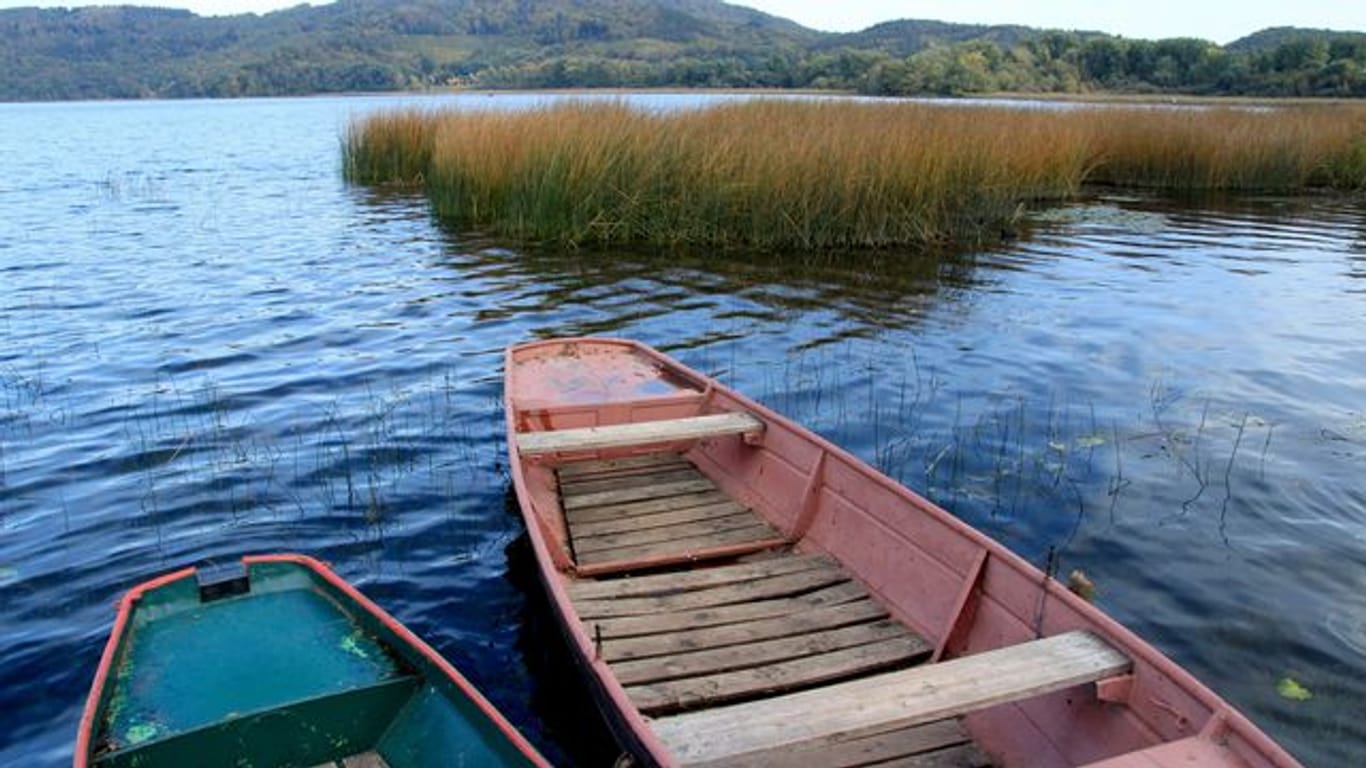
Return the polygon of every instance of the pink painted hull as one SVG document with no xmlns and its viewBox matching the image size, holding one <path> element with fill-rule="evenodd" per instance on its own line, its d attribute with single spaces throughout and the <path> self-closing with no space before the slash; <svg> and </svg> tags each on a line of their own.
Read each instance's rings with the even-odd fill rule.
<svg viewBox="0 0 1366 768">
<path fill-rule="evenodd" d="M 764 421 L 765 431 L 758 443 L 735 437 L 674 446 L 726 493 L 746 504 L 794 542 L 797 551 L 827 553 L 868 589 L 893 617 L 935 645 L 935 659 L 968 655 L 1079 629 L 1094 632 L 1133 661 L 1132 677 L 1001 705 L 965 717 L 970 735 L 1000 766 L 1127 766 L 1204 765 L 1291 766 L 1299 764 L 1246 718 L 1160 652 L 1008 550 L 814 433 L 642 344 L 610 339 L 567 339 L 523 344 L 507 350 L 505 404 L 513 481 L 546 586 L 564 628 L 628 748 L 663 766 L 676 762 L 603 661 L 596 659 L 594 642 L 577 617 L 567 586 L 585 576 L 574 564 L 551 463 L 520 455 L 517 433 L 652 421 L 731 411 L 744 411 Z M 558 458 L 611 458 L 645 451 L 615 448 Z"/>
</svg>

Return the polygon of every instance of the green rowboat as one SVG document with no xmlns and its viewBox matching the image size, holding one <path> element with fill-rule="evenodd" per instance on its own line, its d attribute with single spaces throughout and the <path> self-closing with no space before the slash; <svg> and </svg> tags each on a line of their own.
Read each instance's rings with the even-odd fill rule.
<svg viewBox="0 0 1366 768">
<path fill-rule="evenodd" d="M 462 766 L 545 766 L 545 760 L 454 668 L 402 625 L 319 562 L 299 554 L 246 557 L 225 576 L 189 568 L 143 583 L 124 596 L 85 708 L 74 759 L 75 768 L 160 768 L 164 766 L 406 768 Z"/>
</svg>

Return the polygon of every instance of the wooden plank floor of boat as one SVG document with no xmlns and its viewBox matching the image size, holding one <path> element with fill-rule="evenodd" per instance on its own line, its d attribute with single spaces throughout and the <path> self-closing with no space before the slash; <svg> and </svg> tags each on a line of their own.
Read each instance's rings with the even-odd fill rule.
<svg viewBox="0 0 1366 768">
<path fill-rule="evenodd" d="M 931 655 L 931 645 L 894 619 L 832 559 L 771 546 L 778 533 L 751 510 L 733 500 L 677 453 L 563 465 L 556 469 L 574 552 L 580 565 L 654 557 L 748 541 L 770 545 L 744 558 L 729 557 L 680 569 L 571 580 L 567 588 L 585 628 L 634 704 L 648 717 L 660 717 L 816 688 L 918 664 Z M 958 766 L 974 768 L 991 764 L 955 718 L 927 724 L 809 740 L 724 761 L 727 766 Z"/>
<path fill-rule="evenodd" d="M 643 457 L 562 465 L 558 470 L 561 498 L 570 534 L 571 546 L 577 565 L 609 570 L 618 562 L 626 567 L 633 563 L 718 550 L 759 550 L 784 543 L 780 534 L 750 510 L 732 500 L 679 454 L 657 454 Z"/>
</svg>

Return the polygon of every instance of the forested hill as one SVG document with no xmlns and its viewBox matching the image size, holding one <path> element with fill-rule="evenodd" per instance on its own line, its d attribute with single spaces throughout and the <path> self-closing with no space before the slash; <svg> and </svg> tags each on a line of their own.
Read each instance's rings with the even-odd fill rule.
<svg viewBox="0 0 1366 768">
<path fill-rule="evenodd" d="M 486 88 L 619 87 L 767 87 L 830 88 L 882 94 L 962 94 L 997 91 L 1046 92 L 1104 91 L 1297 96 L 1366 96 L 1366 33 L 1271 28 L 1224 47 L 1196 39 L 1131 40 L 1103 34 L 909 20 L 892 21 L 852 34 L 823 33 L 750 9 L 714 0 L 342 0 L 328 5 L 297 7 L 263 15 L 201 17 L 185 11 L 124 7 L 0 10 L 0 100 L 274 95 L 459 86 Z"/>
</svg>

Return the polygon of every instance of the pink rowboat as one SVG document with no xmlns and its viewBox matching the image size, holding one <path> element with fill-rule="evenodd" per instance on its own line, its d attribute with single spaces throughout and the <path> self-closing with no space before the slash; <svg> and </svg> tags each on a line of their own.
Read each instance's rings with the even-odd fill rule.
<svg viewBox="0 0 1366 768">
<path fill-rule="evenodd" d="M 527 343 L 507 350 L 505 402 L 512 477 L 540 569 L 559 619 L 621 744 L 639 762 L 662 765 L 757 766 L 951 765 L 956 766 L 1293 766 L 1299 763 L 1242 715 L 1156 649 L 1003 547 L 819 436 L 638 342 L 584 338 Z"/>
</svg>

